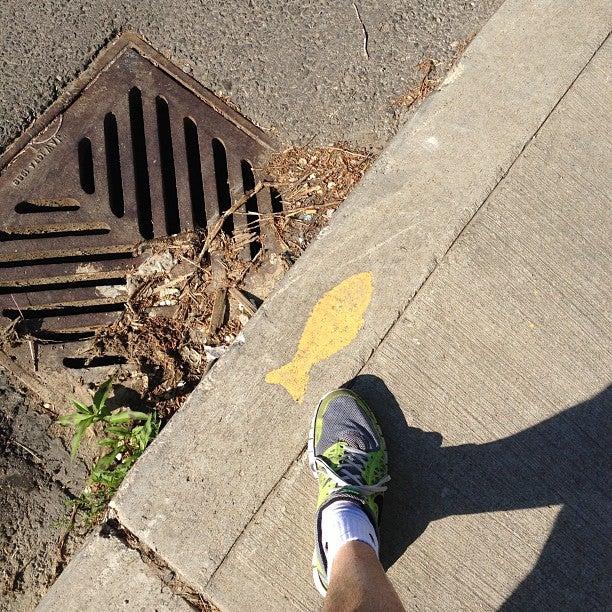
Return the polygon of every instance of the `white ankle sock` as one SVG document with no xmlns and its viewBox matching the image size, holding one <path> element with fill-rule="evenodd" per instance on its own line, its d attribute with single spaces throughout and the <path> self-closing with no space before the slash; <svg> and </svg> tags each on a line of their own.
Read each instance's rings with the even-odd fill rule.
<svg viewBox="0 0 612 612">
<path fill-rule="evenodd" d="M 323 549 L 325 553 L 327 562 L 327 575 L 330 579 L 334 559 L 341 546 L 350 541 L 361 541 L 371 546 L 378 555 L 379 545 L 375 529 L 365 511 L 355 502 L 348 500 L 338 500 L 323 509 L 321 516 L 321 534 Z"/>
</svg>

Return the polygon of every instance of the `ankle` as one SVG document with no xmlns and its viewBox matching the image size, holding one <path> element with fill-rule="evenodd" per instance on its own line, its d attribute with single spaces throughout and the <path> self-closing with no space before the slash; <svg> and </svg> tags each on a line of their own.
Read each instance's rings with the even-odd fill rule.
<svg viewBox="0 0 612 612">
<path fill-rule="evenodd" d="M 341 499 L 331 503 L 321 511 L 321 537 L 322 547 L 326 558 L 328 578 L 331 576 L 334 561 L 340 549 L 349 542 L 358 542 L 368 545 L 378 557 L 378 539 L 375 528 L 366 512 L 358 503 L 350 500 Z"/>
</svg>

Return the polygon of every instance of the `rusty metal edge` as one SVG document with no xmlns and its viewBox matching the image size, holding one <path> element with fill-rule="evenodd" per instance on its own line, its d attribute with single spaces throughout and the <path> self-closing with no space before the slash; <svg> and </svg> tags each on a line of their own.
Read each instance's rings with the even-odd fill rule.
<svg viewBox="0 0 612 612">
<path fill-rule="evenodd" d="M 173 62 L 159 52 L 138 33 L 131 31 L 127 31 L 122 35 L 130 39 L 131 47 L 156 66 L 164 71 L 182 86 L 188 89 L 204 102 L 264 147 L 275 151 L 280 145 L 263 130 L 236 110 L 190 75 L 185 72 Z"/>
<path fill-rule="evenodd" d="M 0 157 L 0 176 L 7 170 L 11 163 L 21 151 L 46 129 L 71 106 L 120 55 L 128 49 L 132 49 L 187 89 L 237 127 L 270 151 L 278 150 L 278 143 L 261 129 L 256 126 L 195 79 L 183 71 L 167 58 L 157 51 L 136 32 L 128 30 L 122 32 L 104 46 L 82 73 L 67 86 L 53 103 L 22 132 L 5 150 Z"/>
</svg>

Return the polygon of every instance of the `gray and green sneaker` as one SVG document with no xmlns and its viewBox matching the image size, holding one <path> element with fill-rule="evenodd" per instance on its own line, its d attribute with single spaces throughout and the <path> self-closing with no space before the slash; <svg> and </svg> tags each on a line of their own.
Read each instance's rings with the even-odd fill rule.
<svg viewBox="0 0 612 612">
<path fill-rule="evenodd" d="M 385 483 L 389 481 L 386 446 L 379 424 L 364 400 L 350 390 L 339 389 L 329 393 L 321 399 L 313 417 L 308 443 L 309 466 L 319 485 L 316 522 L 316 541 L 313 559 L 313 579 L 319 593 L 326 595 L 328 583 L 327 561 L 321 538 L 321 517 L 323 509 L 333 502 L 339 500 L 350 500 L 360 505 L 369 517 L 377 533 L 383 493 L 386 489 Z"/>
</svg>

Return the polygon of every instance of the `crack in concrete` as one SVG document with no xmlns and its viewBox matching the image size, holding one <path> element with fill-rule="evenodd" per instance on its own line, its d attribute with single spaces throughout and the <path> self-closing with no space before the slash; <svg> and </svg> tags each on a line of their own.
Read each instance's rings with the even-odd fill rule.
<svg viewBox="0 0 612 612">
<path fill-rule="evenodd" d="M 358 20 L 361 26 L 363 34 L 363 47 L 362 51 L 365 58 L 368 59 L 370 58 L 368 47 L 369 37 L 368 33 L 358 7 L 354 1 L 353 6 Z"/>
<path fill-rule="evenodd" d="M 230 547 L 215 568 L 207 582 L 207 586 L 211 584 L 218 571 L 228 557 L 259 512 L 270 498 L 277 492 L 283 481 L 300 460 L 308 448 L 306 443 L 301 450 L 289 464 L 286 469 L 278 480 L 261 502 L 248 521 L 244 526 Z"/>
<path fill-rule="evenodd" d="M 173 594 L 180 597 L 194 609 L 204 612 L 218 612 L 218 608 L 208 601 L 200 591 L 189 584 L 178 575 L 160 555 L 144 544 L 130 531 L 125 527 L 114 517 L 109 517 L 101 527 L 99 535 L 104 538 L 115 538 L 128 548 L 137 552 L 142 561 Z"/>
</svg>

